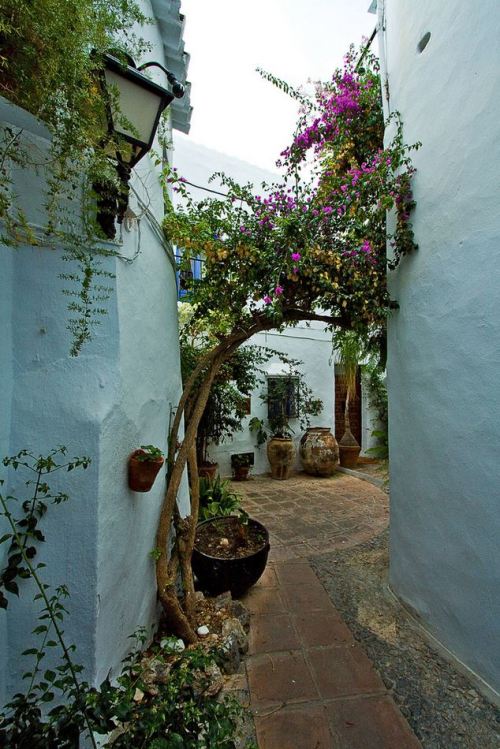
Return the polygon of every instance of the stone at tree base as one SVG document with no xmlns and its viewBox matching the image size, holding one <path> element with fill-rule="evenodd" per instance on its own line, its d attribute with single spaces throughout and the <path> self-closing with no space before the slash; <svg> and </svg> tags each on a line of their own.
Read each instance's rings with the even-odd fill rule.
<svg viewBox="0 0 500 749">
<path fill-rule="evenodd" d="M 238 600 L 232 600 L 228 608 L 233 617 L 237 618 L 242 626 L 245 632 L 248 633 L 250 628 L 250 614 L 247 608 Z"/>
<path fill-rule="evenodd" d="M 224 683 L 224 681 L 221 670 L 217 664 L 212 661 L 204 670 L 198 670 L 194 672 L 193 689 L 195 696 L 215 697 L 221 690 Z"/>
<path fill-rule="evenodd" d="M 233 632 L 221 640 L 219 654 L 222 671 L 226 674 L 235 674 L 239 668 L 241 660 L 237 637 Z"/>
<path fill-rule="evenodd" d="M 202 625 L 198 627 L 197 632 L 198 635 L 203 638 L 209 635 L 209 629 L 206 625 Z"/>
<path fill-rule="evenodd" d="M 214 606 L 216 610 L 220 610 L 224 608 L 229 608 L 232 601 L 232 597 L 230 591 L 227 591 L 217 596 L 213 599 Z"/>
<path fill-rule="evenodd" d="M 227 638 L 232 637 L 236 640 L 240 654 L 245 654 L 248 650 L 248 638 L 240 621 L 236 618 L 232 618 L 224 621 L 222 625 L 222 638 L 225 643 Z"/>
</svg>

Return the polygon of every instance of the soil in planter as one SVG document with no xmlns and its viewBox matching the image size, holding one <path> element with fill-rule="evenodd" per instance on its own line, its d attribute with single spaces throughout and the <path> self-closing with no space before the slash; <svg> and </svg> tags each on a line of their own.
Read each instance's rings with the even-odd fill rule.
<svg viewBox="0 0 500 749">
<path fill-rule="evenodd" d="M 260 529 L 249 525 L 242 524 L 237 517 L 228 517 L 200 527 L 197 531 L 195 545 L 198 551 L 210 556 L 223 559 L 243 558 L 252 555 L 263 547 L 266 542 L 266 538 Z"/>
</svg>

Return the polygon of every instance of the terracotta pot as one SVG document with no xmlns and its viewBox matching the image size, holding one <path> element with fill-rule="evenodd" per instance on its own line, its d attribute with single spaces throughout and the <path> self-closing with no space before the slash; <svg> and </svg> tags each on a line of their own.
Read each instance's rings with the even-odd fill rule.
<svg viewBox="0 0 500 749">
<path fill-rule="evenodd" d="M 202 463 L 198 465 L 198 474 L 200 478 L 206 478 L 210 480 L 214 479 L 218 469 L 218 463 L 210 463 Z"/>
<path fill-rule="evenodd" d="M 250 466 L 245 466 L 241 465 L 233 467 L 234 475 L 234 480 L 238 481 L 242 481 L 247 480 L 250 469 Z"/>
<path fill-rule="evenodd" d="M 291 438 L 272 437 L 267 444 L 267 454 L 271 469 L 271 474 L 273 479 L 281 480 L 285 480 L 289 478 L 290 473 L 295 457 L 295 448 Z"/>
<path fill-rule="evenodd" d="M 251 518 L 247 522 L 262 534 L 262 547 L 248 556 L 237 558 L 223 558 L 211 556 L 197 549 L 195 541 L 191 562 L 193 570 L 202 589 L 207 591 L 213 596 L 229 590 L 234 597 L 241 595 L 259 579 L 265 569 L 270 548 L 268 531 L 262 524 Z M 210 524 L 227 525 L 229 533 L 230 526 L 236 519 L 229 517 L 210 518 L 197 525 L 198 529 Z"/>
<path fill-rule="evenodd" d="M 340 466 L 347 468 L 356 468 L 361 447 L 358 445 L 345 445 L 339 444 Z"/>
<path fill-rule="evenodd" d="M 136 492 L 146 492 L 150 491 L 161 468 L 164 462 L 164 458 L 160 457 L 146 460 L 139 460 L 137 456 L 146 454 L 144 450 L 137 449 L 129 456 L 128 463 L 128 484 L 130 489 Z"/>
<path fill-rule="evenodd" d="M 331 476 L 335 471 L 339 461 L 339 447 L 335 438 L 329 428 L 319 427 L 312 427 L 307 429 L 300 442 L 299 452 L 305 472 L 312 475 L 323 476 Z"/>
</svg>

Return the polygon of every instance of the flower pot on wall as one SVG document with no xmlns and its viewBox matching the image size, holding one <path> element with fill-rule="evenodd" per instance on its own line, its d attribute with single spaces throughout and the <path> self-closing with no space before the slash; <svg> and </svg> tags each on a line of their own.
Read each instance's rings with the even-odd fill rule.
<svg viewBox="0 0 500 749">
<path fill-rule="evenodd" d="M 329 428 L 319 427 L 312 427 L 307 429 L 300 442 L 299 452 L 305 472 L 312 475 L 323 476 L 327 477 L 333 475 L 339 462 L 339 447 L 335 438 Z"/>
<path fill-rule="evenodd" d="M 145 460 L 146 451 L 139 449 L 133 452 L 129 457 L 128 462 L 128 484 L 130 489 L 136 492 L 146 492 L 150 491 L 161 468 L 164 462 L 164 457 L 149 457 Z"/>
<path fill-rule="evenodd" d="M 271 468 L 271 474 L 273 479 L 282 480 L 288 479 L 295 459 L 295 448 L 291 438 L 277 437 L 272 437 L 267 444 L 267 455 Z"/>
</svg>

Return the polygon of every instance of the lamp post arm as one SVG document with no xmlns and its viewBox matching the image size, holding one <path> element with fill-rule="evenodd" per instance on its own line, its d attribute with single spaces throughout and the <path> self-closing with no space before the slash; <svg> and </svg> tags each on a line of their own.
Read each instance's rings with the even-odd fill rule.
<svg viewBox="0 0 500 749">
<path fill-rule="evenodd" d="M 172 85 L 172 92 L 176 98 L 183 98 L 185 91 L 185 86 L 175 77 L 173 73 L 166 68 L 161 64 L 155 61 L 142 64 L 136 69 L 141 71 L 147 68 L 152 67 L 156 67 L 162 70 L 166 74 L 168 82 Z"/>
</svg>

